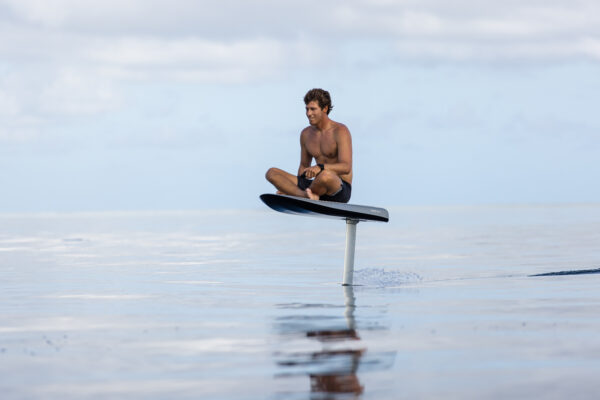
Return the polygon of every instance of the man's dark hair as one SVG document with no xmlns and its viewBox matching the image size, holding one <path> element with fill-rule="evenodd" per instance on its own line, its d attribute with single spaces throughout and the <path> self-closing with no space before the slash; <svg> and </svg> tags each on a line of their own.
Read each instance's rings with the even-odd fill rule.
<svg viewBox="0 0 600 400">
<path fill-rule="evenodd" d="M 330 95 L 328 91 L 319 88 L 315 88 L 308 91 L 305 96 L 304 99 L 305 104 L 308 105 L 308 103 L 312 101 L 316 101 L 321 109 L 328 107 L 327 112 L 328 115 L 333 107 Z"/>
</svg>

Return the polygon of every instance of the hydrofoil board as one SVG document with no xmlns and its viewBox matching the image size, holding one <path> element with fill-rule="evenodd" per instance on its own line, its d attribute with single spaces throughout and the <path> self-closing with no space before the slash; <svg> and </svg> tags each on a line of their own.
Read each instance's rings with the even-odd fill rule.
<svg viewBox="0 0 600 400">
<path fill-rule="evenodd" d="M 319 200 L 313 200 L 294 196 L 274 194 L 262 194 L 260 197 L 263 202 L 272 209 L 283 213 L 348 220 L 363 221 L 372 221 L 389 222 L 389 214 L 387 210 L 383 208 Z"/>
</svg>

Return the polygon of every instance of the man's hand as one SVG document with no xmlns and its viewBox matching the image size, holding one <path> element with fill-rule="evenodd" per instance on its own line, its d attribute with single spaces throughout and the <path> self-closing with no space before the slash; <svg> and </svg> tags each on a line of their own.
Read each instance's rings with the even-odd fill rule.
<svg viewBox="0 0 600 400">
<path fill-rule="evenodd" d="M 321 172 L 321 168 L 317 165 L 304 169 L 306 170 L 302 171 L 306 178 L 311 179 L 315 177 Z"/>
</svg>

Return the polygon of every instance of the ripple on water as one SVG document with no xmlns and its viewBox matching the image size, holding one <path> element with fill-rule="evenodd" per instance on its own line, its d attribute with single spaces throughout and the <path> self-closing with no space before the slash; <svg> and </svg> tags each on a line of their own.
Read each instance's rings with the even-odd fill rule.
<svg viewBox="0 0 600 400">
<path fill-rule="evenodd" d="M 408 284 L 421 282 L 423 278 L 419 275 L 413 272 L 391 270 L 387 270 L 380 268 L 367 268 L 354 271 L 354 284 L 356 285 L 380 287 L 395 287 Z"/>
</svg>

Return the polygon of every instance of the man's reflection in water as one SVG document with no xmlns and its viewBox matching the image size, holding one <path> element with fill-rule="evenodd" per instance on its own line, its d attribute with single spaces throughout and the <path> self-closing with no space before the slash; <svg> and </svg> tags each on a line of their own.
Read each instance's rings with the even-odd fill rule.
<svg viewBox="0 0 600 400">
<path fill-rule="evenodd" d="M 324 322 L 330 325 L 335 323 L 336 318 L 314 317 L 314 320 L 305 316 L 297 320 L 303 325 L 289 324 L 290 318 L 286 318 L 287 331 L 302 328 L 307 338 L 318 340 L 325 347 L 335 344 L 339 348 L 339 344 L 349 340 L 355 344 L 345 349 L 323 349 L 317 352 L 288 354 L 285 359 L 278 362 L 278 366 L 299 369 L 296 373 L 307 373 L 310 377 L 311 393 L 316 394 L 327 395 L 321 398 L 333 398 L 338 394 L 346 396 L 354 394 L 358 397 L 364 390 L 357 376 L 357 371 L 362 357 L 366 351 L 366 348 L 357 348 L 356 343 L 361 340 L 356 330 L 354 317 L 355 299 L 352 286 L 344 286 L 345 304 L 345 314 L 346 322 L 345 326 L 337 326 L 321 329 L 306 323 L 312 321 L 319 325 Z M 312 305 L 314 307 L 328 308 L 328 305 Z M 310 305 L 303 305 L 304 309 L 312 306 Z"/>
<path fill-rule="evenodd" d="M 341 355 L 350 356 L 352 365 L 350 371 L 346 373 L 328 374 L 310 374 L 311 386 L 311 392 L 318 393 L 322 392 L 327 393 L 347 393 L 362 394 L 364 387 L 360 383 L 356 374 L 361 356 L 365 350 L 348 350 L 339 352 L 322 352 L 319 356 L 330 357 L 337 357 Z"/>
<path fill-rule="evenodd" d="M 360 394 L 364 391 L 364 387 L 360 383 L 356 374 L 360 360 L 366 349 L 355 349 L 328 351 L 324 351 L 312 354 L 316 358 L 323 358 L 343 357 L 347 359 L 347 363 L 348 369 L 345 373 L 341 371 L 333 374 L 310 374 L 311 384 L 311 392 L 340 393 L 351 393 Z M 308 331 L 307 336 L 323 342 L 333 341 L 354 340 L 358 341 L 360 339 L 356 330 L 354 314 L 355 308 L 355 299 L 352 286 L 344 286 L 345 308 L 345 315 L 348 329 L 344 329 L 325 331 Z"/>
</svg>

